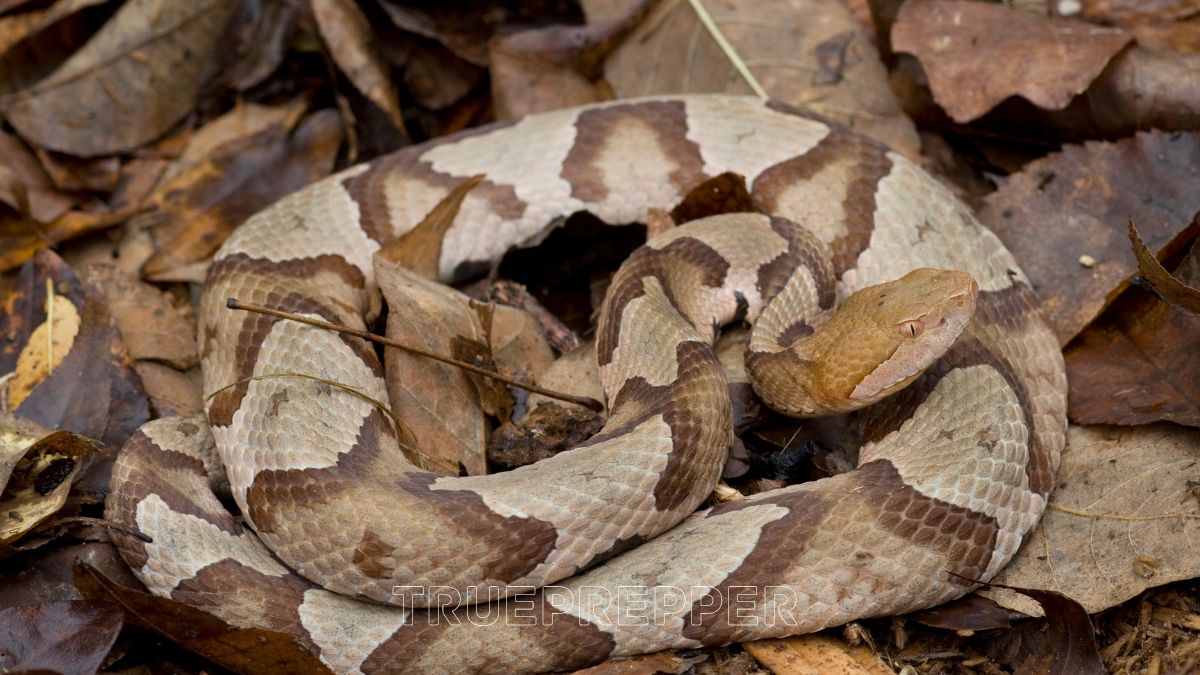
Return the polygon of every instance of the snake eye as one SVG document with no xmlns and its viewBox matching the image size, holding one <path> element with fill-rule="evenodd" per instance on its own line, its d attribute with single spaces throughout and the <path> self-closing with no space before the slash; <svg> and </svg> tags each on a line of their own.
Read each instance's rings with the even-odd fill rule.
<svg viewBox="0 0 1200 675">
<path fill-rule="evenodd" d="M 899 324 L 899 329 L 902 336 L 909 337 L 918 337 L 923 331 L 924 327 L 922 321 L 918 320 L 911 320 L 909 321 L 905 321 Z"/>
</svg>

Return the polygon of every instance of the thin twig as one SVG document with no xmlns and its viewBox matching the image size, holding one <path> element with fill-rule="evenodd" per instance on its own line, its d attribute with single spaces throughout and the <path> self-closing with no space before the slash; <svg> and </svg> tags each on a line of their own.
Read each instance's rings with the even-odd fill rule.
<svg viewBox="0 0 1200 675">
<path fill-rule="evenodd" d="M 297 314 L 250 303 L 243 303 L 234 298 L 229 298 L 226 303 L 228 308 L 249 311 L 294 321 L 308 325 L 347 334 L 388 346 L 393 347 L 462 369 L 531 392 L 583 406 L 594 411 L 599 412 L 603 410 L 603 404 L 595 399 L 567 394 L 546 389 L 531 384 L 518 381 L 498 373 L 388 338 L 365 331 L 320 320 Z"/>
<path fill-rule="evenodd" d="M 125 535 L 139 540 L 145 543 L 152 543 L 153 539 L 147 535 L 137 530 L 117 523 L 112 521 L 103 519 L 83 516 L 74 516 L 70 517 L 66 517 L 55 520 L 49 524 L 52 528 L 64 525 L 90 525 L 97 526 L 117 531 Z"/>
<path fill-rule="evenodd" d="M 699 0 L 688 0 L 699 20 L 737 71 L 755 94 L 762 100 L 768 100 L 769 96 L 725 37 L 710 15 Z"/>
</svg>

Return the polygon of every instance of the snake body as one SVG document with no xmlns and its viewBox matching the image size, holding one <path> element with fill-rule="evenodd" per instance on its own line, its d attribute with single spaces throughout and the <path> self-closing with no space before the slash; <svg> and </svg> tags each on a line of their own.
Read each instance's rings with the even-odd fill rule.
<svg viewBox="0 0 1200 675">
<path fill-rule="evenodd" d="M 115 466 L 106 515 L 152 539 L 115 536 L 124 558 L 152 591 L 201 607 L 234 624 L 288 631 L 338 673 L 389 669 L 529 671 L 580 667 L 609 657 L 806 632 L 864 617 L 915 610 L 956 598 L 1001 570 L 1037 522 L 1052 486 L 1065 433 L 1065 376 L 1061 355 L 1026 279 L 1000 241 L 936 180 L 888 148 L 797 109 L 739 97 L 686 96 L 618 102 L 540 114 L 431 141 L 341 172 L 284 199 L 247 221 L 219 251 L 208 274 L 200 314 L 207 417 L 152 421 L 130 439 Z M 597 330 L 597 352 L 611 413 L 605 429 L 578 449 L 518 470 L 489 476 L 444 477 L 417 470 L 402 459 L 397 432 L 369 399 L 387 400 L 376 353 L 360 340 L 293 323 L 224 309 L 227 296 L 362 328 L 379 308 L 371 257 L 383 245 L 411 229 L 461 181 L 482 173 L 441 242 L 440 277 L 465 278 L 574 212 L 587 211 L 612 225 L 640 221 L 651 207 L 670 207 L 703 180 L 729 170 L 744 175 L 759 212 L 676 228 L 640 249 L 613 279 Z M 713 323 L 757 318 L 750 359 L 769 382 L 775 363 L 797 362 L 795 343 L 827 320 L 836 300 L 922 268 L 967 271 L 977 286 L 974 316 L 941 359 L 866 415 L 858 470 L 694 513 L 717 479 L 731 436 L 729 401 L 720 365 L 710 349 Z M 224 510 L 208 478 L 222 475 L 252 532 Z M 297 371 L 354 388 L 361 396 L 313 379 L 276 376 Z M 877 372 L 852 388 L 893 378 Z"/>
</svg>

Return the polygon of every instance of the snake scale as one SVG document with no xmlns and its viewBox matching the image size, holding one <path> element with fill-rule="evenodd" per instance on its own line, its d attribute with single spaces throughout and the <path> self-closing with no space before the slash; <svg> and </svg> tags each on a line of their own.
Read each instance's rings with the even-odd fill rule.
<svg viewBox="0 0 1200 675">
<path fill-rule="evenodd" d="M 343 171 L 289 196 L 248 220 L 215 256 L 202 294 L 200 328 L 208 416 L 157 420 L 139 430 L 118 456 L 106 516 L 152 539 L 113 535 L 126 561 L 152 591 L 214 613 L 232 624 L 289 632 L 334 671 L 534 671 L 576 668 L 617 656 L 807 632 L 865 617 L 912 611 L 954 599 L 1001 570 L 1036 524 L 1046 504 L 1065 438 L 1066 372 L 1028 281 L 999 240 L 935 179 L 890 149 L 796 108 L 740 97 L 704 95 L 632 100 L 544 113 L 440 138 Z M 421 471 L 405 462 L 392 421 L 363 396 L 317 381 L 271 374 L 302 372 L 386 401 L 381 365 L 373 349 L 359 339 L 224 307 L 228 296 L 362 328 L 380 311 L 371 255 L 413 227 L 460 182 L 482 173 L 441 242 L 440 277 L 447 282 L 467 277 L 574 212 L 587 211 L 611 225 L 644 221 L 649 207 L 671 208 L 695 185 L 724 171 L 744 175 L 759 213 L 721 216 L 674 228 L 636 252 L 614 278 L 600 315 L 596 350 L 611 412 L 602 432 L 574 450 L 508 473 L 450 478 Z M 719 475 L 733 433 L 725 378 L 711 349 L 715 323 L 756 319 L 746 363 L 763 398 L 799 415 L 856 408 L 886 397 L 861 415 L 864 439 L 857 470 L 696 512 Z M 854 303 L 894 311 L 865 333 L 837 318 Z M 250 528 L 227 512 L 212 490 L 223 483 Z M 825 367 L 821 348 L 842 360 Z"/>
</svg>

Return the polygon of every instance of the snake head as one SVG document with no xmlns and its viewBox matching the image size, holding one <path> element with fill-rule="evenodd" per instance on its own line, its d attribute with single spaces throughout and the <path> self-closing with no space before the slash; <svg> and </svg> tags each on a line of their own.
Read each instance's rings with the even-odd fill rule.
<svg viewBox="0 0 1200 675">
<path fill-rule="evenodd" d="M 920 268 L 895 281 L 864 288 L 843 302 L 839 312 L 871 312 L 871 318 L 860 339 L 874 343 L 869 351 L 879 363 L 861 378 L 848 397 L 862 406 L 885 397 L 905 387 L 948 351 L 967 325 L 975 309 L 978 286 L 973 277 L 966 272 Z"/>
</svg>

